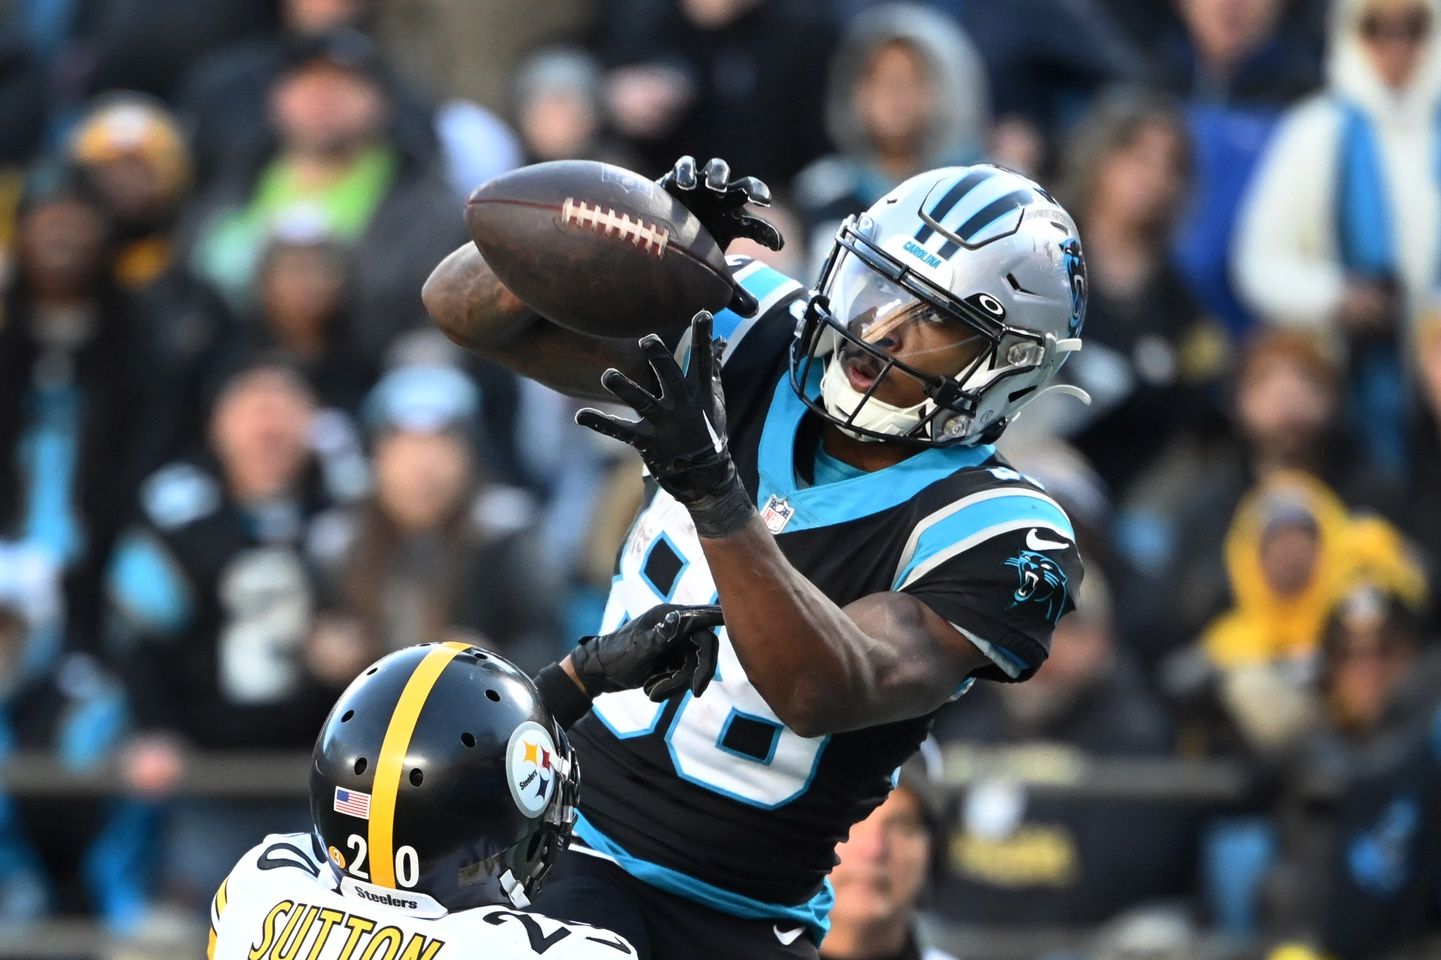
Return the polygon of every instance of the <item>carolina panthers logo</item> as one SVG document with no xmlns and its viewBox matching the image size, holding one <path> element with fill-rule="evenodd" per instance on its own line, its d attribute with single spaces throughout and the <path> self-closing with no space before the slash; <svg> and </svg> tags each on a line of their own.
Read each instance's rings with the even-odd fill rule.
<svg viewBox="0 0 1441 960">
<path fill-rule="evenodd" d="M 1088 284 L 1086 267 L 1079 239 L 1071 238 L 1060 244 L 1064 255 L 1063 261 L 1071 291 L 1071 315 L 1068 328 L 1069 336 L 1074 337 L 1080 334 L 1084 323 L 1088 294 Z"/>
<path fill-rule="evenodd" d="M 1022 550 L 1017 556 L 1005 561 L 1005 565 L 1016 569 L 1018 578 L 1010 610 L 1029 604 L 1040 605 L 1043 609 L 1042 614 L 1048 621 L 1055 623 L 1063 613 L 1068 595 L 1068 577 L 1051 557 L 1029 550 Z"/>
</svg>

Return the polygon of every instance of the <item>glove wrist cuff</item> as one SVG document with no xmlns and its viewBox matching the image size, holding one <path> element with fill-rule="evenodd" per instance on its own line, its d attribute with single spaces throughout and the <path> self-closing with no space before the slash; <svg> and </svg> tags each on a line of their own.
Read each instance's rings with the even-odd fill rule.
<svg viewBox="0 0 1441 960">
<path fill-rule="evenodd" d="M 687 507 L 694 522 L 698 536 L 707 539 L 718 539 L 729 536 L 746 526 L 756 512 L 749 496 L 732 472 L 730 480 L 717 491 L 702 496 L 688 503 Z"/>
<path fill-rule="evenodd" d="M 575 683 L 558 663 L 552 663 L 538 672 L 534 680 L 542 699 L 559 726 L 563 729 L 567 729 L 580 719 L 591 707 L 592 698 L 580 690 Z"/>
<path fill-rule="evenodd" d="M 599 638 L 595 636 L 586 636 L 579 639 L 570 654 L 573 666 L 577 675 L 591 696 L 597 696 L 601 694 L 615 692 L 619 689 L 606 675 L 604 667 L 597 658 L 593 645 Z"/>
</svg>

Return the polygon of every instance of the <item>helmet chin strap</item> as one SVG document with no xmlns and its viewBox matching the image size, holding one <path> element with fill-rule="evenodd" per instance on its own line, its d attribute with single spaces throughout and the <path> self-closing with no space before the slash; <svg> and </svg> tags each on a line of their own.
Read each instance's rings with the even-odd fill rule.
<svg viewBox="0 0 1441 960">
<path fill-rule="evenodd" d="M 498 879 L 503 891 L 513 906 L 519 909 L 525 909 L 529 907 L 530 903 L 523 886 L 514 876 L 508 868 Z"/>
<path fill-rule="evenodd" d="M 864 394 L 853 387 L 833 352 L 826 360 L 826 368 L 821 381 L 821 396 L 825 407 L 831 415 L 841 420 L 851 420 L 852 426 L 892 436 L 903 436 L 910 433 L 934 408 L 929 398 L 909 407 L 900 407 L 886 403 L 873 396 L 863 402 Z M 847 434 L 863 442 L 880 442 L 880 438 L 853 431 L 841 426 Z M 852 421 L 851 415 L 859 406 L 859 412 Z"/>
</svg>

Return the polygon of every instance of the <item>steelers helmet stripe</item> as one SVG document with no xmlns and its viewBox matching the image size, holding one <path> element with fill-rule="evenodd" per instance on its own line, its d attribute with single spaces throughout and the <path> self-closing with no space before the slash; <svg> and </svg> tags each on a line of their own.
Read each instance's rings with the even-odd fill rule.
<svg viewBox="0 0 1441 960">
<path fill-rule="evenodd" d="M 395 889 L 394 826 L 396 805 L 407 751 L 421 711 L 440 675 L 453 658 L 472 645 L 461 642 L 449 642 L 435 646 L 417 665 L 402 691 L 389 721 L 377 761 L 372 790 L 368 833 L 371 883 Z"/>
<path fill-rule="evenodd" d="M 930 221 L 939 224 L 948 212 L 969 193 L 997 172 L 993 169 L 978 169 L 971 171 L 948 190 L 926 214 Z M 913 237 L 919 243 L 924 243 L 934 232 L 934 225 L 924 222 Z"/>
</svg>

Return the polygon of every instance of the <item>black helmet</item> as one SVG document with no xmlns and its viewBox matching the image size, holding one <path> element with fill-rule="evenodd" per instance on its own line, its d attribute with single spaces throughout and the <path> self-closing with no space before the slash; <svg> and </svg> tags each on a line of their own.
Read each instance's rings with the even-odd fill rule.
<svg viewBox="0 0 1441 960">
<path fill-rule="evenodd" d="M 564 732 L 557 726 L 528 676 L 503 658 L 469 644 L 454 642 L 412 646 L 381 659 L 354 680 L 331 710 L 315 745 L 310 781 L 311 810 L 315 831 L 342 883 L 364 897 L 413 908 L 429 907 L 413 895 L 423 895 L 448 911 L 496 903 L 525 906 L 559 851 L 568 844 L 578 801 L 579 771 Z M 399 897 L 373 888 L 401 891 Z"/>
</svg>

